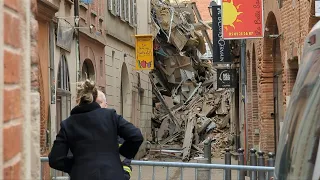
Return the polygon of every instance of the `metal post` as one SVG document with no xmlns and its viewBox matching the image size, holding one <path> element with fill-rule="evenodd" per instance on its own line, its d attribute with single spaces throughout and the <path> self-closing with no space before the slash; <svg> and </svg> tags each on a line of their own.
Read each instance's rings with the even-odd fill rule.
<svg viewBox="0 0 320 180">
<path fill-rule="evenodd" d="M 265 166 L 265 163 L 264 152 L 260 151 L 258 153 L 258 166 Z M 258 179 L 261 180 L 265 180 L 265 177 L 266 175 L 264 171 L 259 171 L 258 174 Z"/>
<path fill-rule="evenodd" d="M 238 165 L 244 165 L 244 149 L 240 148 L 238 150 Z M 238 173 L 238 180 L 245 180 L 245 172 L 243 170 L 239 170 Z"/>
<path fill-rule="evenodd" d="M 211 142 L 212 142 L 211 138 L 208 138 L 204 143 L 204 158 L 207 158 L 208 159 L 208 163 L 211 164 Z"/>
<path fill-rule="evenodd" d="M 40 172 L 40 180 L 44 179 L 43 178 L 43 165 L 41 161 Z"/>
<path fill-rule="evenodd" d="M 210 169 L 206 169 L 198 168 L 196 170 L 196 179 L 199 180 L 209 180 L 211 179 L 210 175 L 211 177 Z M 206 158 L 200 158 L 202 159 L 198 159 L 197 162 L 199 163 L 203 163 L 207 164 L 208 163 L 208 159 Z"/>
<path fill-rule="evenodd" d="M 270 167 L 274 167 L 275 161 L 274 157 L 274 153 L 270 152 L 269 151 L 268 156 L 269 158 L 267 162 L 268 162 L 268 166 Z M 269 172 L 271 171 L 267 172 L 267 180 L 271 179 L 273 176 L 274 178 L 273 173 L 275 172 Z"/>
<path fill-rule="evenodd" d="M 250 148 L 250 165 L 252 166 L 256 166 L 257 164 L 257 160 L 256 151 L 253 147 L 251 150 Z M 250 180 L 257 180 L 257 172 L 255 171 L 251 171 L 250 174 Z"/>
<path fill-rule="evenodd" d="M 227 148 L 224 150 L 226 151 L 225 154 L 225 164 L 231 165 L 231 155 L 230 150 L 231 149 Z M 231 170 L 229 169 L 224 171 L 225 173 L 224 179 L 227 180 L 231 180 Z"/>
</svg>

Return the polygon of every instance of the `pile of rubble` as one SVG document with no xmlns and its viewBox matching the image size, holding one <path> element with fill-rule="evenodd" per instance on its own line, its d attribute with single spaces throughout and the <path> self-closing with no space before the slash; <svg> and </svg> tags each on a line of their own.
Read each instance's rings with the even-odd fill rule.
<svg viewBox="0 0 320 180">
<path fill-rule="evenodd" d="M 175 153 L 170 152 L 175 156 L 180 157 L 184 160 L 188 160 L 192 157 L 201 155 L 203 152 L 204 141 L 208 138 L 213 139 L 212 148 L 213 155 L 220 155 L 220 152 L 226 148 L 232 145 L 232 137 L 229 129 L 230 125 L 230 117 L 229 113 L 230 107 L 230 92 L 227 90 L 216 91 L 211 88 L 201 87 L 196 95 L 192 97 L 189 103 L 185 104 L 179 104 L 174 106 L 172 100 L 168 97 L 164 96 L 164 103 L 162 102 L 156 103 L 154 110 L 155 114 L 152 120 L 153 124 L 155 138 L 154 140 L 158 145 L 152 149 L 156 151 L 160 148 L 162 152 L 166 153 L 166 150 L 176 150 Z M 169 147 L 174 144 L 173 148 Z M 163 146 L 160 145 L 170 145 L 168 146 Z"/>
<path fill-rule="evenodd" d="M 155 38 L 154 44 L 155 64 L 155 68 L 150 74 L 150 80 L 153 86 L 154 101 L 154 112 L 152 120 L 153 138 L 153 144 L 149 152 L 162 152 L 155 154 L 160 155 L 166 154 L 188 160 L 192 157 L 201 155 L 203 152 L 203 141 L 207 138 L 213 139 L 212 148 L 212 152 L 216 152 L 220 153 L 221 150 L 232 145 L 232 137 L 229 129 L 230 123 L 230 108 L 231 94 L 229 90 L 218 90 L 216 87 L 216 72 L 212 65 L 210 60 L 205 59 L 201 59 L 201 55 L 211 50 L 206 47 L 205 38 L 211 45 L 207 32 L 208 26 L 202 21 L 198 11 L 194 3 L 185 3 L 174 6 L 157 0 L 152 0 L 153 27 Z"/>
<path fill-rule="evenodd" d="M 204 39 L 211 44 L 206 30 L 210 27 L 203 22 L 196 7 L 195 3 L 185 3 L 174 6 L 157 0 L 152 0 L 152 14 L 154 24 L 153 28 L 155 37 L 154 45 L 155 59 L 155 69 L 150 74 L 150 80 L 153 86 L 154 115 L 152 119 L 153 133 L 153 141 L 154 145 L 150 148 L 150 152 L 161 152 L 160 154 L 172 155 L 178 157 L 182 157 L 183 160 L 188 160 L 192 157 L 203 153 L 203 141 L 207 138 L 213 138 L 212 148 L 213 152 L 220 152 L 220 150 L 230 146 L 232 143 L 230 136 L 229 124 L 230 118 L 229 112 L 230 108 L 230 90 L 217 90 L 216 85 L 216 72 L 212 65 L 210 60 L 201 59 L 201 54 L 204 54 L 211 49 L 206 47 Z"/>
</svg>

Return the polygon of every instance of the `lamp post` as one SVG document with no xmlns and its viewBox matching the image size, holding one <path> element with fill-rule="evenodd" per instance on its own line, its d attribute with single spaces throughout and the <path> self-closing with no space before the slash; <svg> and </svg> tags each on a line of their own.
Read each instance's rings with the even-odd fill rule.
<svg viewBox="0 0 320 180">
<path fill-rule="evenodd" d="M 212 9 L 214 6 L 218 6 L 216 2 L 212 0 L 209 5 L 208 7 L 211 18 L 212 16 Z"/>
</svg>

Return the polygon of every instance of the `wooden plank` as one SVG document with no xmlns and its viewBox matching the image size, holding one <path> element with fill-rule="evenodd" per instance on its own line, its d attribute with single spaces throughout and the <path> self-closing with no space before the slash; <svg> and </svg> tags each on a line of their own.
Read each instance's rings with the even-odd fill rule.
<svg viewBox="0 0 320 180">
<path fill-rule="evenodd" d="M 195 126 L 195 119 L 193 118 L 191 119 L 189 119 L 188 122 L 187 127 L 185 133 L 183 145 L 183 155 L 182 160 L 184 161 L 189 159 L 191 147 L 192 146 L 193 134 L 192 132 Z"/>
</svg>

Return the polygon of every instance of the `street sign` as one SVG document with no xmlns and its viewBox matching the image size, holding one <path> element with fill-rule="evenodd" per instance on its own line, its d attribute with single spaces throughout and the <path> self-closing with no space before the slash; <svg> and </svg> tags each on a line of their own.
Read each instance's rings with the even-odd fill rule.
<svg viewBox="0 0 320 180">
<path fill-rule="evenodd" d="M 150 70 L 154 69 L 154 65 L 153 46 L 153 35 L 137 35 L 135 36 L 136 40 L 136 70 Z"/>
<path fill-rule="evenodd" d="M 264 34 L 263 15 L 263 4 L 262 0 L 223 0 L 222 7 L 223 27 L 224 25 L 223 36 L 224 39 L 242 39 L 259 38 L 263 38 Z"/>
<path fill-rule="evenodd" d="M 236 88 L 237 82 L 237 74 L 236 69 L 217 69 L 217 88 Z"/>
<path fill-rule="evenodd" d="M 215 5 L 211 7 L 212 9 L 212 19 L 213 43 L 213 63 L 226 64 L 231 64 L 232 62 L 230 51 L 230 48 L 229 41 L 223 39 L 223 35 L 222 18 L 222 9 L 220 5 Z"/>
</svg>

